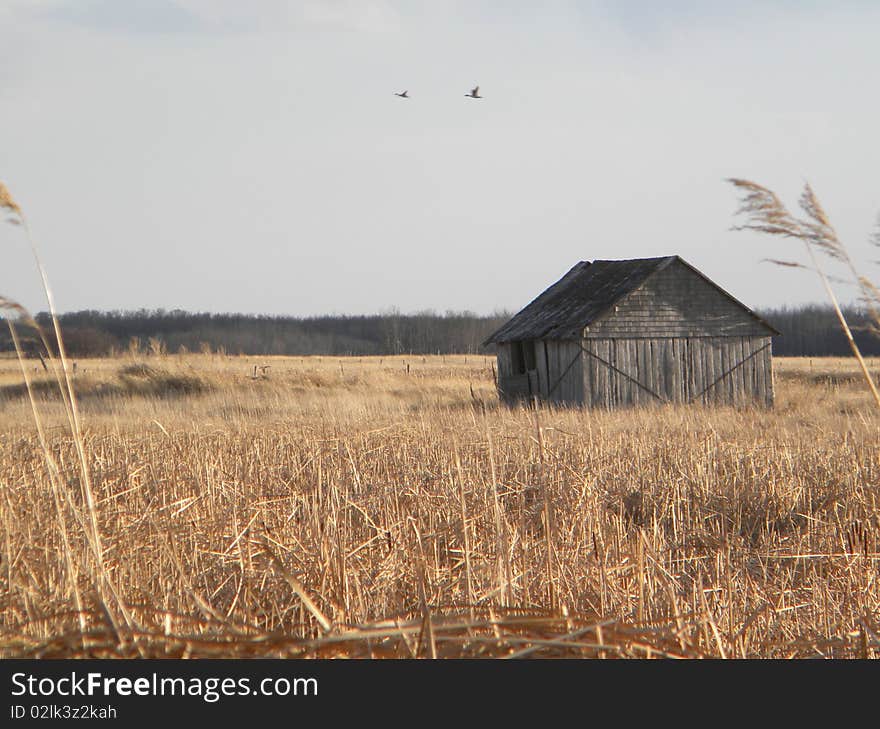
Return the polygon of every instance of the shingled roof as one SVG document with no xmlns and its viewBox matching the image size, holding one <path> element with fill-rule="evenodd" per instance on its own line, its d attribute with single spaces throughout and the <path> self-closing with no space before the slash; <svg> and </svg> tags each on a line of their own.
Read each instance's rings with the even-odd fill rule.
<svg viewBox="0 0 880 729">
<path fill-rule="evenodd" d="M 678 260 L 708 282 L 767 328 L 770 335 L 780 333 L 764 320 L 677 256 L 672 256 L 639 259 L 582 261 L 574 266 L 558 281 L 542 293 L 487 339 L 484 344 L 543 339 L 579 339 L 582 335 L 583 329 L 605 314 L 621 299 L 641 286 L 651 276 Z"/>
</svg>

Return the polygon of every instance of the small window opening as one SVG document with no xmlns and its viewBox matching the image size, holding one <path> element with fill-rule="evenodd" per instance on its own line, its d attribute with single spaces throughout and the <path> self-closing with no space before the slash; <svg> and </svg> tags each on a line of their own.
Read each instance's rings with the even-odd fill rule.
<svg viewBox="0 0 880 729">
<path fill-rule="evenodd" d="M 517 341 L 512 343 L 512 360 L 513 370 L 515 374 L 524 374 L 528 371 L 536 369 L 535 343 L 530 341 L 528 342 Z"/>
</svg>

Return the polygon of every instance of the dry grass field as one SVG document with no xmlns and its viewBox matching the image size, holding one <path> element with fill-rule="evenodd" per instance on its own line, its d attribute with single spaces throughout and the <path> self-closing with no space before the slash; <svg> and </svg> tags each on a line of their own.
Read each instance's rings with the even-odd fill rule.
<svg viewBox="0 0 880 729">
<path fill-rule="evenodd" d="M 75 449 L 53 381 L 29 360 L 49 449 L 59 465 L 58 480 L 51 480 L 16 359 L 0 360 L 0 657 L 86 656 L 637 657 L 874 657 L 880 650 L 878 551 L 880 483 L 880 416 L 852 360 L 775 360 L 776 407 L 772 410 L 665 406 L 620 412 L 502 407 L 494 392 L 491 357 L 267 358 L 185 355 L 77 361 L 75 378 L 94 503 L 89 506 Z"/>
</svg>

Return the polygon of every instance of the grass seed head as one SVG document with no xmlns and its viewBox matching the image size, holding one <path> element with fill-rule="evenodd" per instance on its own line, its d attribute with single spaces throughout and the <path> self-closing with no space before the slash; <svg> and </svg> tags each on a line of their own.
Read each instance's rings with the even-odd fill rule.
<svg viewBox="0 0 880 729">
<path fill-rule="evenodd" d="M 0 180 L 0 208 L 3 208 L 11 212 L 20 217 L 23 215 L 22 209 L 14 199 L 5 184 Z"/>
</svg>

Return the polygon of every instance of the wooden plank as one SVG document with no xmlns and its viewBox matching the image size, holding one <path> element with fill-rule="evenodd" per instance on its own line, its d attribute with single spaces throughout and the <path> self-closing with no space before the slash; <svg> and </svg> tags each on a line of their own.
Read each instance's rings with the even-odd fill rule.
<svg viewBox="0 0 880 729">
<path fill-rule="evenodd" d="M 668 399 L 667 376 L 667 360 L 666 351 L 669 339 L 662 338 L 654 341 L 653 346 L 653 368 L 655 372 L 655 386 L 654 391 Z"/>
<path fill-rule="evenodd" d="M 547 359 L 546 342 L 539 340 L 534 343 L 535 349 L 535 355 L 537 372 L 538 376 L 539 391 L 541 398 L 548 398 L 549 394 L 549 388 L 550 384 L 547 363 Z"/>
<path fill-rule="evenodd" d="M 584 383 L 584 404 L 588 407 L 593 407 L 593 400 L 596 383 L 592 358 L 585 353 L 590 350 L 591 342 L 585 339 L 580 343 L 584 350 L 581 358 L 582 362 Z"/>
<path fill-rule="evenodd" d="M 698 344 L 700 351 L 700 358 L 702 367 L 701 372 L 704 384 L 700 388 L 705 388 L 713 379 L 714 368 L 713 359 L 711 352 L 711 341 L 707 338 L 693 340 Z M 702 396 L 704 402 L 711 403 L 712 392 L 706 391 Z"/>
<path fill-rule="evenodd" d="M 545 350 L 546 364 L 548 383 L 548 389 L 547 398 L 549 402 L 553 403 L 557 401 L 557 394 L 554 388 L 558 374 L 556 367 L 556 354 L 557 342 L 553 340 L 545 340 Z"/>
<path fill-rule="evenodd" d="M 767 403 L 767 397 L 768 384 L 767 379 L 767 360 L 765 356 L 769 349 L 769 348 L 755 357 L 756 363 L 756 368 L 758 375 L 758 402 Z"/>
<path fill-rule="evenodd" d="M 591 356 L 591 365 L 593 368 L 592 372 L 594 384 L 594 389 L 592 395 L 592 406 L 597 408 L 601 407 L 603 394 L 603 389 L 605 385 L 604 380 L 604 369 L 596 359 Z M 597 354 L 597 342 L 594 341 L 590 343 L 590 351 Z"/>
<path fill-rule="evenodd" d="M 681 358 L 683 341 L 677 337 L 672 340 L 672 359 L 675 364 L 675 402 L 684 402 L 685 396 L 684 391 L 687 378 L 687 363 Z"/>
<path fill-rule="evenodd" d="M 644 340 L 638 339 L 629 340 L 628 347 L 628 354 L 627 359 L 628 365 L 627 372 L 635 381 L 640 381 L 640 352 Z M 642 402 L 641 398 L 643 391 L 635 382 L 630 382 L 631 387 L 629 391 L 630 401 L 633 406 L 639 406 Z"/>
<path fill-rule="evenodd" d="M 718 404 L 726 404 L 727 400 L 725 387 L 726 383 L 723 376 L 727 368 L 723 365 L 724 341 L 718 338 L 713 338 L 712 343 L 712 350 L 714 370 L 714 375 L 713 380 L 716 378 L 722 378 L 720 382 L 715 387 L 715 402 Z"/>
<path fill-rule="evenodd" d="M 647 384 L 649 377 L 649 340 L 642 339 L 638 341 L 638 347 L 637 370 L 636 379 L 640 382 Z M 639 387 L 638 400 L 639 404 L 644 404 L 651 396 Z"/>
<path fill-rule="evenodd" d="M 678 350 L 677 355 L 682 367 L 682 381 L 681 385 L 682 393 L 682 401 L 687 402 L 692 391 L 692 386 L 691 384 L 693 375 L 691 365 L 689 358 L 689 341 L 685 338 L 679 338 L 676 340 Z"/>
<path fill-rule="evenodd" d="M 610 397 L 611 406 L 615 408 L 621 406 L 622 396 L 623 380 L 626 380 L 619 373 L 613 372 L 611 376 L 612 386 Z M 619 340 L 609 340 L 609 357 L 607 361 L 614 367 L 619 368 L 619 360 L 617 353 Z"/>
<path fill-rule="evenodd" d="M 556 352 L 558 376 L 560 380 L 559 398 L 561 403 L 566 403 L 570 402 L 570 398 L 568 377 L 571 372 L 570 364 L 571 360 L 564 341 L 559 341 Z"/>
<path fill-rule="evenodd" d="M 682 402 L 682 384 L 684 373 L 684 364 L 680 356 L 681 340 L 677 338 L 672 338 L 669 343 L 668 358 L 667 365 L 669 369 L 669 397 L 672 402 Z"/>
<path fill-rule="evenodd" d="M 585 354 L 581 355 L 581 374 L 584 379 L 584 405 L 591 408 L 593 404 L 593 369 L 590 365 L 590 357 Z M 590 344 L 587 340 L 583 340 L 581 343 L 585 350 L 589 348 Z"/>
<path fill-rule="evenodd" d="M 765 360 L 762 353 L 754 357 L 756 367 L 757 383 L 756 393 L 758 397 L 758 402 L 766 401 L 767 385 L 765 367 Z"/>
<path fill-rule="evenodd" d="M 693 364 L 690 357 L 690 341 L 686 338 L 678 338 L 679 346 L 679 355 L 680 359 L 683 364 L 683 380 L 682 385 L 683 399 L 686 403 L 694 391 L 694 380 Z"/>
<path fill-rule="evenodd" d="M 656 338 L 651 340 L 650 349 L 651 369 L 652 373 L 651 377 L 652 389 L 659 394 L 665 395 L 664 358 L 664 338 Z"/>
<path fill-rule="evenodd" d="M 733 368 L 728 377 L 728 390 L 729 402 L 734 405 L 738 403 L 739 395 L 739 390 L 738 383 L 741 373 L 741 367 L 735 367 L 738 363 L 742 362 L 740 337 L 730 337 L 725 343 L 727 366 L 728 369 Z"/>
<path fill-rule="evenodd" d="M 606 406 L 613 409 L 616 405 L 615 392 L 617 388 L 617 374 L 612 370 L 608 370 L 608 381 L 606 399 Z M 602 341 L 602 358 L 607 362 L 611 363 L 614 351 L 614 340 L 608 340 Z"/>
<path fill-rule="evenodd" d="M 729 390 L 730 400 L 731 404 L 737 404 L 739 400 L 739 395 L 740 391 L 739 382 L 741 382 L 741 367 L 735 366 L 742 361 L 741 337 L 732 337 L 727 339 L 726 345 L 728 350 L 728 359 L 734 368 L 730 375 L 730 386 Z"/>
<path fill-rule="evenodd" d="M 591 369 L 590 362 L 591 358 L 584 353 L 581 358 L 581 370 L 583 397 L 583 404 L 588 407 L 591 406 L 592 388 Z M 588 340 L 583 340 L 580 345 L 587 349 L 589 345 Z"/>
<path fill-rule="evenodd" d="M 622 355 L 620 367 L 624 371 L 631 377 L 636 376 L 634 375 L 636 356 L 636 343 L 632 340 L 623 340 L 621 348 Z M 637 395 L 636 391 L 638 388 L 635 383 L 628 379 L 624 379 L 623 387 L 622 402 L 629 406 L 634 406 L 636 403 Z"/>
<path fill-rule="evenodd" d="M 714 387 L 717 404 L 728 404 L 727 386 L 728 384 L 727 378 L 724 374 L 728 368 L 726 357 L 725 340 L 716 337 L 713 341 L 713 354 L 716 371 L 716 378 L 720 378 L 718 382 Z"/>
<path fill-rule="evenodd" d="M 657 339 L 657 344 L 658 350 L 656 354 L 657 357 L 655 365 L 658 372 L 658 392 L 666 398 L 671 401 L 673 400 L 670 382 L 672 378 L 672 374 L 670 370 L 672 343 L 670 338 Z"/>
<path fill-rule="evenodd" d="M 609 372 L 608 406 L 615 409 L 619 403 L 618 395 L 619 391 L 619 376 L 612 368 Z M 615 368 L 616 354 L 615 349 L 617 340 L 610 339 L 605 341 L 607 342 L 607 348 L 602 357 Z"/>
<path fill-rule="evenodd" d="M 563 342 L 561 349 L 561 360 L 563 368 L 569 368 L 563 379 L 564 383 L 564 391 L 566 402 L 571 403 L 576 402 L 576 395 L 573 380 L 575 375 L 574 370 L 575 364 L 572 364 L 573 353 L 569 342 Z"/>
<path fill-rule="evenodd" d="M 757 382 L 757 375 L 756 364 L 753 357 L 746 364 L 746 384 L 748 391 L 748 399 L 753 402 L 759 398 L 759 394 Z M 755 350 L 754 346 L 756 341 L 752 338 L 744 338 L 744 350 L 746 357 L 750 357 Z"/>
<path fill-rule="evenodd" d="M 569 380 L 571 384 L 572 392 L 572 401 L 578 405 L 582 405 L 584 401 L 582 370 L 583 366 L 583 356 L 579 342 L 569 342 L 567 347 L 570 357 L 570 361 L 574 360 L 569 373 Z"/>
<path fill-rule="evenodd" d="M 695 380 L 696 374 L 694 370 L 694 364 L 691 357 L 691 343 L 689 339 L 685 338 L 679 339 L 681 350 L 681 356 L 684 363 L 685 371 L 683 374 L 683 399 L 686 403 L 695 391 Z"/>
<path fill-rule="evenodd" d="M 688 384 L 689 392 L 689 397 L 695 397 L 699 389 L 700 382 L 702 381 L 701 368 L 702 363 L 698 347 L 698 340 L 694 340 L 690 338 L 686 338 L 687 348 L 687 354 L 689 370 Z"/>
<path fill-rule="evenodd" d="M 639 354 L 642 344 L 642 340 L 632 340 L 629 345 L 628 354 L 628 360 L 629 366 L 627 370 L 631 377 L 639 381 Z M 639 405 L 642 401 L 642 395 L 644 391 L 633 382 L 631 383 L 630 400 L 633 405 Z"/>
<path fill-rule="evenodd" d="M 601 373 L 598 361 L 593 356 L 585 355 L 587 364 L 590 369 L 591 390 L 590 395 L 590 406 L 594 408 L 599 407 L 600 403 L 602 383 L 601 380 Z M 589 341 L 584 343 L 588 352 L 596 353 L 596 341 Z"/>
<path fill-rule="evenodd" d="M 700 338 L 696 338 L 691 340 L 697 349 L 697 359 L 699 363 L 699 367 L 700 383 L 698 391 L 702 391 L 711 380 L 710 375 L 709 362 L 711 358 L 707 355 L 708 339 Z M 704 393 L 700 396 L 703 402 L 708 402 L 708 393 Z"/>
<path fill-rule="evenodd" d="M 706 363 L 704 370 L 707 385 L 715 379 L 715 350 L 712 344 L 712 338 L 699 340 L 703 343 L 703 357 Z M 706 393 L 706 401 L 710 404 L 715 404 L 715 388 L 710 388 Z"/>
<path fill-rule="evenodd" d="M 670 385 L 673 402 L 682 402 L 682 383 L 684 375 L 684 369 L 680 360 L 680 351 L 681 339 L 675 338 L 670 340 L 670 362 L 672 378 Z"/>
<path fill-rule="evenodd" d="M 628 339 L 613 339 L 611 350 L 612 358 L 609 362 L 619 369 L 626 367 L 628 348 Z M 621 407 L 626 405 L 628 396 L 628 387 L 629 383 L 627 379 L 615 372 L 613 381 L 615 386 L 613 399 L 616 407 Z"/>
<path fill-rule="evenodd" d="M 561 373 L 560 393 L 562 398 L 565 403 L 570 403 L 573 401 L 572 394 L 571 379 L 570 381 L 571 369 L 568 365 L 571 361 L 570 353 L 568 350 L 568 342 L 560 342 L 559 354 Z"/>
<path fill-rule="evenodd" d="M 610 354 L 611 358 L 609 362 L 619 369 L 626 359 L 625 351 L 626 347 L 627 339 L 615 339 L 611 341 Z M 615 372 L 614 377 L 614 388 L 613 397 L 614 407 L 622 407 L 625 403 L 627 380 Z"/>
<path fill-rule="evenodd" d="M 751 349 L 748 338 L 744 336 L 741 340 L 741 356 L 744 361 L 743 365 L 740 369 L 742 373 L 741 379 L 742 381 L 742 400 L 743 404 L 748 404 L 753 397 L 752 376 L 752 364 L 749 358 L 751 353 Z"/>
<path fill-rule="evenodd" d="M 734 359 L 729 338 L 724 338 L 716 341 L 719 354 L 719 369 L 722 374 L 722 378 L 719 384 L 720 395 L 723 402 L 728 405 L 732 404 L 733 400 L 732 381 L 733 383 L 733 372 L 729 372 L 736 364 L 738 360 Z"/>
<path fill-rule="evenodd" d="M 573 403 L 577 401 L 577 395 L 575 387 L 575 370 L 576 364 L 572 364 L 565 377 L 565 382 L 566 398 L 568 402 Z M 570 342 L 565 342 L 563 346 L 563 362 L 567 363 L 571 363 L 576 354 L 573 350 Z"/>
<path fill-rule="evenodd" d="M 502 377 L 511 374 L 510 357 L 510 345 L 506 343 L 497 345 L 497 373 L 499 377 Z"/>
</svg>

